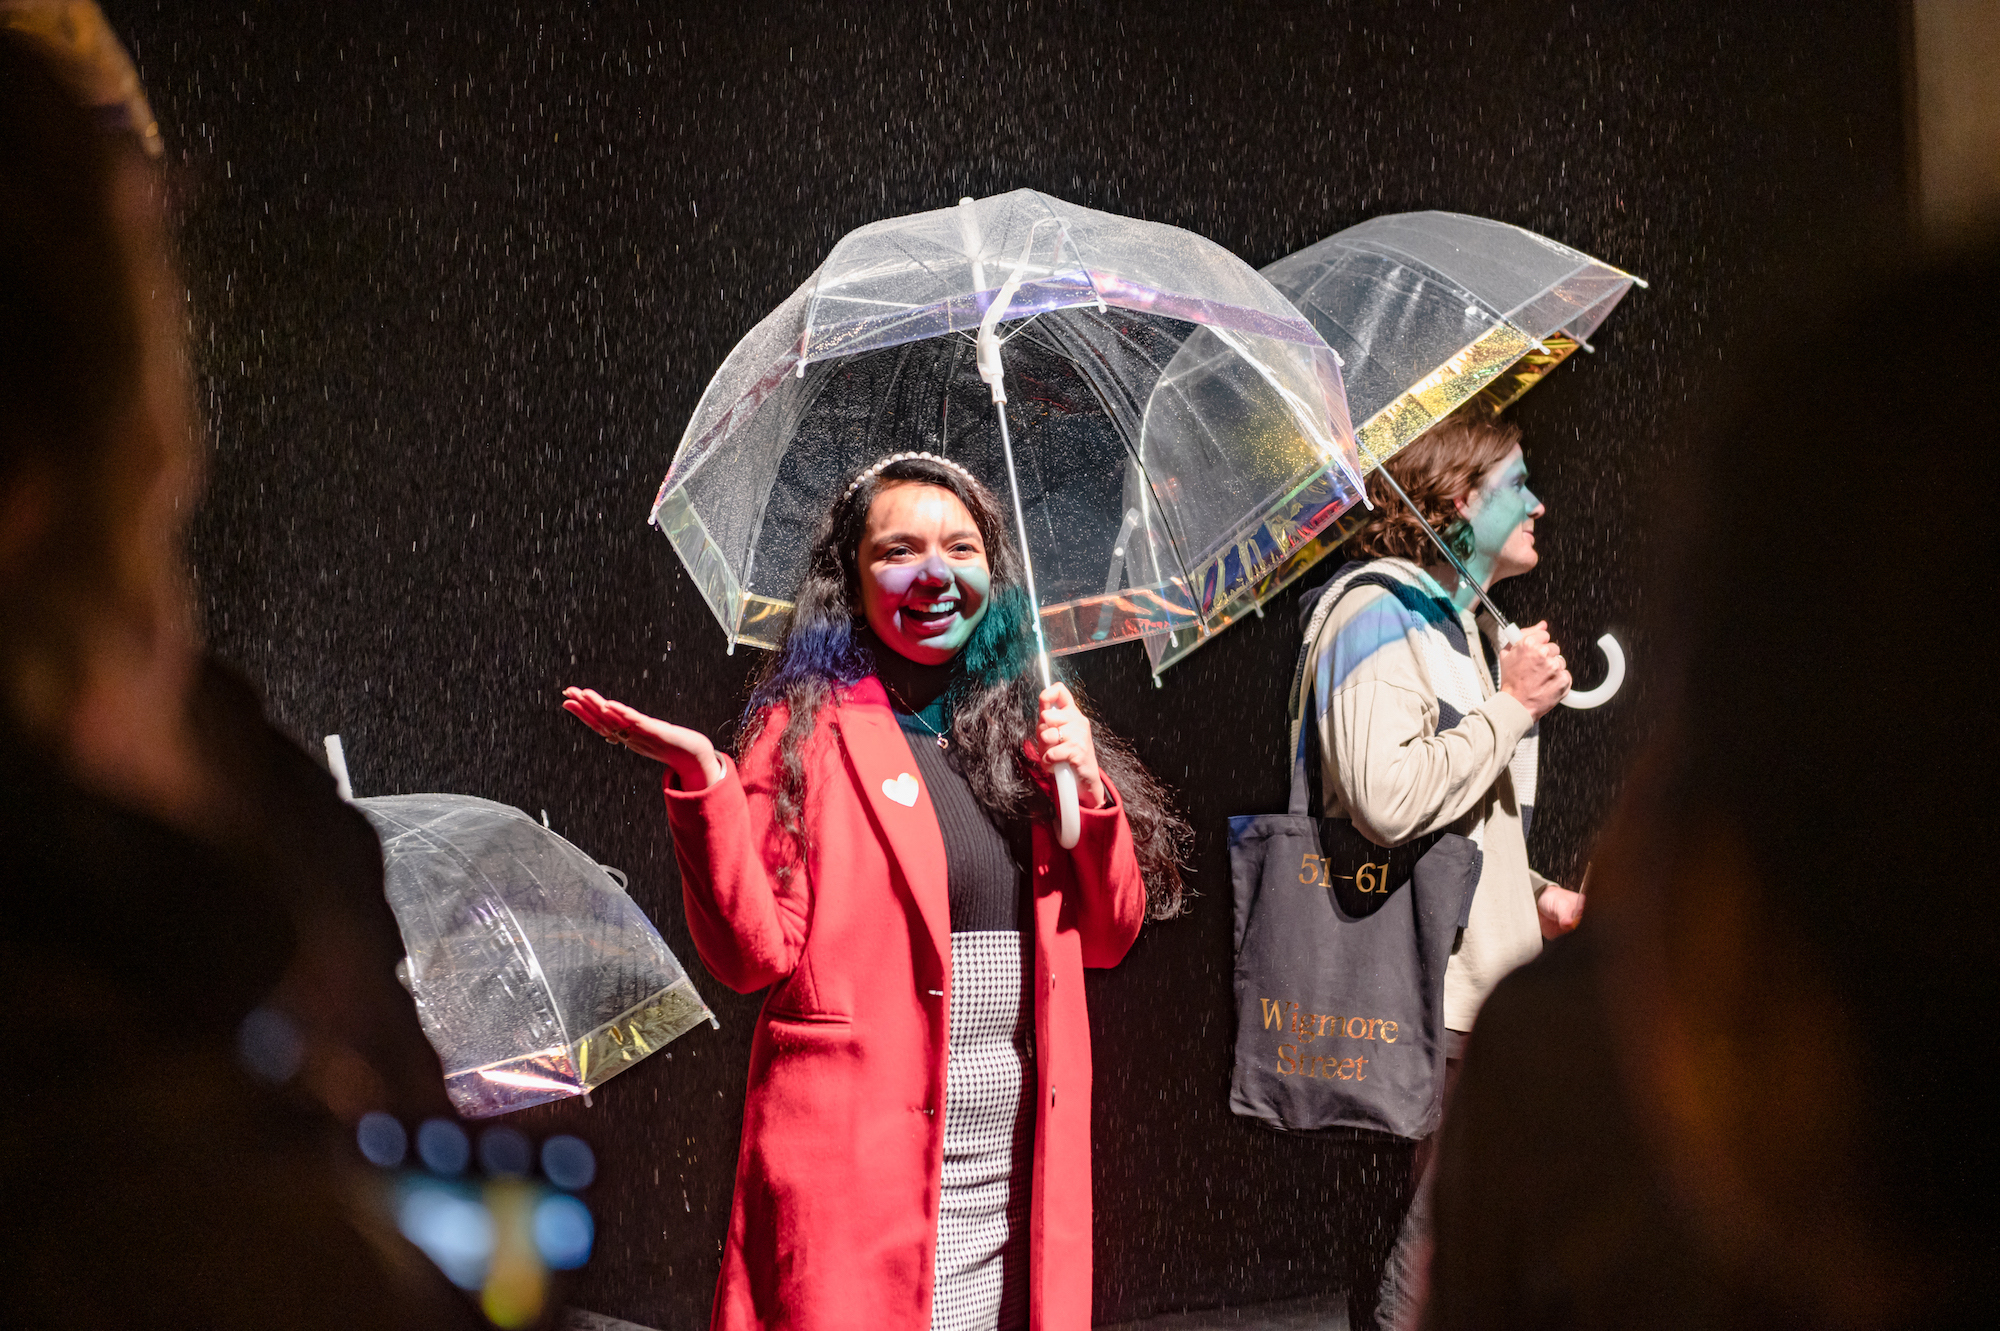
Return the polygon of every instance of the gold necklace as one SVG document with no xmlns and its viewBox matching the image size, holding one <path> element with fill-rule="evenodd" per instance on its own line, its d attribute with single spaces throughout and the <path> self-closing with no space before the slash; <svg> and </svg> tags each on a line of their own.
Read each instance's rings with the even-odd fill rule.
<svg viewBox="0 0 2000 1331">
<path fill-rule="evenodd" d="M 904 707 L 908 715 L 917 720 L 924 729 L 935 737 L 938 748 L 942 751 L 947 751 L 949 746 L 948 736 L 929 724 L 920 711 L 911 707 L 898 691 L 884 681 L 885 686 L 893 698 Z"/>
</svg>

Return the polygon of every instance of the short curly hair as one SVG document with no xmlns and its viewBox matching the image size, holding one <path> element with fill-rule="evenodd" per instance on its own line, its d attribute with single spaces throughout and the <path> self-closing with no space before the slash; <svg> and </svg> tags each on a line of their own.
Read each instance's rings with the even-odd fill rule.
<svg viewBox="0 0 2000 1331">
<path fill-rule="evenodd" d="M 1474 487 L 1482 474 L 1506 458 L 1521 441 L 1521 430 L 1515 425 L 1461 412 L 1448 416 L 1407 445 L 1386 464 L 1387 469 L 1431 525 L 1462 560 L 1472 554 L 1471 527 L 1457 510 L 1456 501 Z M 1359 558 L 1401 557 L 1421 564 L 1434 559 L 1432 543 L 1414 516 L 1377 473 L 1371 473 L 1366 484 L 1374 512 L 1349 540 L 1348 549 Z"/>
</svg>

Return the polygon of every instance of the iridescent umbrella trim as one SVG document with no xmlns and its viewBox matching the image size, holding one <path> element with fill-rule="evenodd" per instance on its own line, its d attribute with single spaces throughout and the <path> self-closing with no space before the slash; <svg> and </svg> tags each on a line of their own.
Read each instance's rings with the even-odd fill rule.
<svg viewBox="0 0 2000 1331">
<path fill-rule="evenodd" d="M 565 1046 L 557 1046 L 504 1061 L 447 1075 L 446 1088 L 455 1108 L 467 1118 L 486 1117 L 539 1103 L 591 1091 L 661 1047 L 714 1016 L 686 977 Z M 506 1101 L 496 1099 L 495 1087 L 506 1087 Z"/>
<path fill-rule="evenodd" d="M 1496 413 L 1519 397 L 1578 348 L 1576 339 L 1556 333 L 1537 342 L 1517 327 L 1503 322 L 1494 326 L 1361 425 L 1355 432 L 1364 474 L 1373 471 L 1454 410 L 1484 395 L 1483 407 Z M 1229 592 L 1204 614 L 1207 634 L 1182 634 L 1162 652 L 1155 673 L 1162 672 L 1194 651 L 1207 637 L 1257 609 L 1353 534 L 1370 517 L 1370 510 L 1357 505 L 1329 522 L 1306 521 L 1270 534 L 1265 543 L 1244 546 L 1206 565 L 1213 577 L 1218 564 L 1235 558 L 1247 572 L 1229 579 Z"/>
</svg>

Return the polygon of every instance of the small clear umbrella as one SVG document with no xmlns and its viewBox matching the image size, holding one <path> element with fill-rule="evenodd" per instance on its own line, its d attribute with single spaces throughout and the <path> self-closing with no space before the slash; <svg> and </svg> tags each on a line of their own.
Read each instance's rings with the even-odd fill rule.
<svg viewBox="0 0 2000 1331">
<path fill-rule="evenodd" d="M 816 273 L 733 349 L 700 400 L 652 511 L 734 644 L 778 645 L 815 527 L 855 472 L 891 452 L 922 448 L 952 458 L 1011 500 L 1028 572 L 1044 679 L 1049 656 L 1133 638 L 1200 635 L 1240 582 L 1257 575 L 1241 552 L 1267 563 L 1312 537 L 1361 497 L 1359 470 L 1336 359 L 1302 316 L 1265 280 L 1221 247 L 1180 229 L 1118 217 L 1024 190 L 864 226 L 840 240 Z M 1197 327 L 1204 333 L 1201 373 L 1183 390 L 1167 369 Z M 1073 779 L 1058 771 L 1064 845 L 1075 838 Z"/>
<path fill-rule="evenodd" d="M 1632 286 L 1646 283 L 1625 271 L 1520 227 L 1472 216 L 1436 211 L 1388 215 L 1365 221 L 1271 264 L 1261 272 L 1292 301 L 1340 358 L 1364 469 L 1372 472 L 1438 420 L 1475 399 L 1496 414 L 1514 401 L 1589 339 Z M 1363 515 L 1358 510 L 1328 527 L 1237 600 L 1236 614 L 1263 603 L 1350 535 Z M 1156 673 L 1186 656 L 1203 640 L 1187 637 L 1148 642 Z M 1595 691 L 1571 694 L 1570 705 L 1593 705 L 1616 691 L 1614 679 Z M 1622 676 L 1622 660 L 1613 641 L 1606 648 L 1614 676 Z M 1488 603 L 1503 626 L 1509 621 Z"/>
<path fill-rule="evenodd" d="M 422 794 L 356 800 L 384 842 L 388 896 L 407 950 L 405 979 L 416 1000 L 423 1026 L 444 1067 L 448 1093 L 459 1112 L 468 1118 L 486 1117 L 589 1091 L 697 1025 L 715 1019 L 651 923 L 605 867 L 518 809 L 468 795 Z"/>
</svg>

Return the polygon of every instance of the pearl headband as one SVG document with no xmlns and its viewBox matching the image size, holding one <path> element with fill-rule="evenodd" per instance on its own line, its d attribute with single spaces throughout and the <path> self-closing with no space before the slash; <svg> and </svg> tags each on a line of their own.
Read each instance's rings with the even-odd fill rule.
<svg viewBox="0 0 2000 1331">
<path fill-rule="evenodd" d="M 956 472 L 969 482 L 977 484 L 977 478 L 959 463 L 927 451 L 906 451 L 886 456 L 859 473 L 843 494 L 843 500 L 849 497 L 865 483 L 894 463 L 907 460 L 922 460 L 935 463 Z"/>
</svg>

